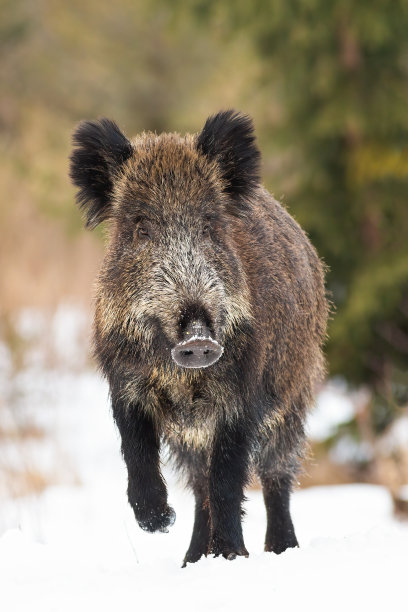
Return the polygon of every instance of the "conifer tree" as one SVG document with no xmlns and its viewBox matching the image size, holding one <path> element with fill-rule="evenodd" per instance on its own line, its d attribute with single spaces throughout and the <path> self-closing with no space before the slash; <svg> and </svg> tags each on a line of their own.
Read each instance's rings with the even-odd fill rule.
<svg viewBox="0 0 408 612">
<path fill-rule="evenodd" d="M 196 14 L 201 21 L 215 19 L 232 33 L 246 31 L 253 39 L 263 65 L 263 79 L 278 93 L 282 115 L 279 132 L 274 135 L 292 151 L 293 190 L 287 197 L 291 211 L 306 230 L 329 267 L 328 285 L 336 310 L 329 331 L 328 354 L 331 373 L 345 375 L 349 382 L 368 385 L 374 391 L 373 424 L 380 431 L 408 399 L 408 41 L 408 2 L 404 0 L 377 0 L 356 2 L 349 0 L 257 0 L 250 2 L 238 0 L 221 4 L 194 2 Z"/>
</svg>

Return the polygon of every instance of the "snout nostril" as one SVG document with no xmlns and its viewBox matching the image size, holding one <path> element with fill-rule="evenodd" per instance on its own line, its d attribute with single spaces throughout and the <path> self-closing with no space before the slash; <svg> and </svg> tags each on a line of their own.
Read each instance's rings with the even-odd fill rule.
<svg viewBox="0 0 408 612">
<path fill-rule="evenodd" d="M 181 354 L 184 356 L 192 355 L 193 354 L 193 350 L 183 350 L 185 351 L 180 351 L 180 355 Z"/>
</svg>

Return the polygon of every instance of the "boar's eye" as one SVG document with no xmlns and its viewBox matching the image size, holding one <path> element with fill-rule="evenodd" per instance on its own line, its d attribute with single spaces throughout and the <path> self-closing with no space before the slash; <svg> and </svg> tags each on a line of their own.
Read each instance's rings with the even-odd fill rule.
<svg viewBox="0 0 408 612">
<path fill-rule="evenodd" d="M 208 237 L 210 236 L 210 229 L 211 229 L 209 224 L 207 224 L 203 226 L 202 233 L 203 237 L 207 238 Z"/>
<path fill-rule="evenodd" d="M 139 226 L 137 229 L 137 233 L 138 237 L 143 239 L 148 238 L 150 238 L 150 234 L 148 228 L 144 226 Z"/>
<path fill-rule="evenodd" d="M 147 240 L 151 239 L 152 235 L 152 231 L 151 224 L 145 220 L 141 221 L 140 221 L 135 229 L 135 236 L 140 240 Z"/>
</svg>

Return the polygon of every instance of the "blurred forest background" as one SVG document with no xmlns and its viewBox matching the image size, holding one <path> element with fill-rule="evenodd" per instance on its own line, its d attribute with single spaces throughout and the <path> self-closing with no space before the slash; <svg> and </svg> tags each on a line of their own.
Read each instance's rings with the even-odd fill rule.
<svg viewBox="0 0 408 612">
<path fill-rule="evenodd" d="M 11 356 L 11 375 L 23 364 L 26 342 L 17 323 L 18 314 L 29 308 L 52 314 L 61 303 L 71 302 L 90 309 L 92 283 L 103 253 L 103 231 L 84 232 L 67 171 L 72 129 L 81 118 L 112 117 L 129 136 L 143 130 L 197 132 L 209 114 L 231 107 L 249 113 L 254 119 L 263 159 L 264 183 L 300 223 L 329 267 L 327 286 L 335 306 L 327 346 L 329 376 L 343 379 L 356 406 L 351 416 L 314 447 L 319 466 L 341 440 L 353 441 L 360 452 L 351 454 L 346 466 L 316 475 L 315 482 L 335 480 L 387 480 L 392 489 L 400 480 L 407 482 L 408 460 L 404 448 L 383 442 L 396 423 L 404 424 L 407 439 L 408 366 L 408 0 L 226 0 L 219 2 L 212 0 L 119 0 L 115 3 L 72 0 L 0 0 L 0 260 L 0 338 Z"/>
</svg>

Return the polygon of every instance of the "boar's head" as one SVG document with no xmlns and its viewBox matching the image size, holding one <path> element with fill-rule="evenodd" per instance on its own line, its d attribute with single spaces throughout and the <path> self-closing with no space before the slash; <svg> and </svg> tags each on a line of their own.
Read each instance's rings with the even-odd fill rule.
<svg viewBox="0 0 408 612">
<path fill-rule="evenodd" d="M 141 350 L 160 359 L 171 360 L 183 368 L 202 368 L 213 364 L 221 357 L 225 340 L 244 322 L 251 319 L 250 297 L 240 250 L 244 249 L 246 216 L 251 209 L 251 201 L 259 185 L 259 152 L 255 144 L 252 121 L 246 116 L 230 110 L 209 118 L 201 132 L 195 135 L 161 134 L 145 133 L 129 141 L 115 123 L 107 119 L 81 122 L 74 135 L 74 150 L 71 157 L 71 179 L 79 189 L 77 199 L 85 215 L 87 227 L 93 228 L 106 219 L 110 221 L 110 243 L 99 279 L 96 316 L 99 333 L 106 334 L 118 329 L 128 340 L 137 342 Z"/>
</svg>

